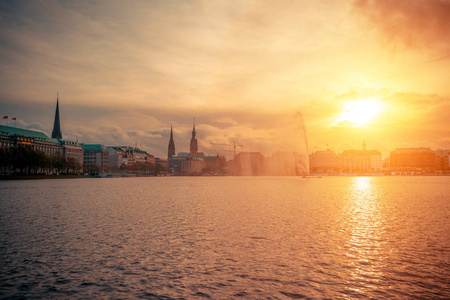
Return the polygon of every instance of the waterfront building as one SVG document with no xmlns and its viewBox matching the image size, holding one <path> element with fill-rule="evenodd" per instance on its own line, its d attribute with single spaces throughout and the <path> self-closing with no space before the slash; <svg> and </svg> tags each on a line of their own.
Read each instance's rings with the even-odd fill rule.
<svg viewBox="0 0 450 300">
<path fill-rule="evenodd" d="M 226 161 L 225 157 L 218 155 L 214 156 L 204 156 L 203 158 L 205 163 L 204 166 L 203 171 L 206 172 L 211 172 L 213 173 L 222 172 L 226 165 Z"/>
<path fill-rule="evenodd" d="M 163 173 L 161 174 L 166 174 L 168 169 L 168 159 L 162 158 L 155 158 L 155 173 L 158 174 Z"/>
<path fill-rule="evenodd" d="M 309 167 L 311 173 L 334 173 L 338 172 L 340 168 L 340 164 L 339 155 L 329 149 L 324 150 L 326 151 L 316 151 L 309 156 Z"/>
<path fill-rule="evenodd" d="M 182 170 L 181 170 L 183 173 L 196 174 L 202 173 L 206 166 L 205 160 L 202 158 L 197 157 L 193 157 L 186 160 L 182 161 Z"/>
<path fill-rule="evenodd" d="M 109 167 L 113 170 L 114 170 L 126 167 L 128 164 L 127 154 L 125 150 L 119 147 L 106 147 L 108 151 L 109 155 Z"/>
<path fill-rule="evenodd" d="M 109 164 L 109 153 L 106 147 L 100 144 L 83 144 L 82 148 L 84 152 L 83 168 L 84 172 L 91 173 L 101 173 L 108 168 Z"/>
<path fill-rule="evenodd" d="M 1 148 L 7 148 L 22 146 L 31 146 L 36 151 L 41 151 L 51 158 L 64 157 L 67 162 L 72 166 L 72 171 L 81 172 L 83 164 L 83 150 L 81 146 L 78 142 L 67 140 L 63 140 L 61 131 L 59 111 L 59 98 L 57 95 L 57 102 L 56 106 L 54 124 L 51 138 L 42 132 L 6 126 L 0 126 L 0 140 Z"/>
<path fill-rule="evenodd" d="M 172 157 L 168 159 L 168 168 L 169 172 L 174 173 L 180 173 L 189 172 L 191 167 L 187 165 L 186 161 L 190 160 L 189 159 L 190 153 L 178 153 L 178 155 L 172 155 Z M 182 163 L 185 162 L 184 164 Z"/>
<path fill-rule="evenodd" d="M 392 172 L 399 172 L 403 171 L 408 172 L 412 172 L 415 174 L 424 172 L 426 173 L 430 172 L 434 172 L 436 164 L 436 155 L 434 151 L 429 148 L 398 148 L 395 150 L 390 152 L 390 168 Z"/>
<path fill-rule="evenodd" d="M 364 141 L 362 150 L 344 150 L 340 156 L 341 168 L 344 173 L 356 173 L 379 172 L 382 168 L 382 156 L 379 150 L 367 150 L 365 142 Z"/>
<path fill-rule="evenodd" d="M 36 151 L 41 151 L 46 154 L 49 158 L 64 157 L 67 162 L 71 162 L 72 171 L 77 172 L 81 172 L 83 164 L 83 151 L 80 145 L 76 142 L 59 139 L 50 138 L 42 132 L 5 126 L 0 126 L 0 147 L 7 149 L 23 146 L 29 146 Z M 72 163 L 73 159 L 76 163 Z"/>
<path fill-rule="evenodd" d="M 382 164 L 382 168 L 384 169 L 388 169 L 390 165 L 390 159 L 391 158 L 387 157 L 383 159 Z"/>
<path fill-rule="evenodd" d="M 153 168 L 155 164 L 155 157 L 152 155 L 135 147 L 127 146 L 114 146 L 112 147 L 106 147 L 109 153 L 109 167 L 113 170 L 122 169 L 127 168 L 125 169 L 132 170 L 137 168 L 146 169 Z"/>
<path fill-rule="evenodd" d="M 213 173 L 223 172 L 222 171 L 225 164 L 225 158 L 218 156 L 220 155 L 212 156 L 205 156 L 203 152 L 198 152 L 198 143 L 196 135 L 195 120 L 194 120 L 191 140 L 190 141 L 190 152 L 181 152 L 175 155 L 175 147 L 173 137 L 173 131 L 171 125 L 171 133 L 168 148 L 167 170 L 171 173 L 180 174 L 190 174 Z"/>
<path fill-rule="evenodd" d="M 190 151 L 189 153 L 185 152 L 181 152 L 177 155 L 172 157 L 169 161 L 169 170 L 173 173 L 181 173 L 185 174 L 198 173 L 202 172 L 206 167 L 205 157 L 203 152 L 197 153 L 197 157 L 192 157 Z M 214 160 L 216 157 L 214 155 Z"/>
<path fill-rule="evenodd" d="M 440 173 L 450 173 L 450 149 L 440 149 L 433 151 L 435 152 L 436 162 L 435 166 L 436 170 Z"/>
<path fill-rule="evenodd" d="M 67 159 L 65 160 L 70 161 L 71 159 L 75 160 L 76 164 L 76 172 L 82 172 L 83 168 L 84 156 L 84 152 L 81 145 L 76 142 L 65 140 L 59 140 L 59 142 L 62 148 L 62 155 Z"/>
<path fill-rule="evenodd" d="M 8 149 L 13 147 L 24 146 L 31 146 L 35 150 L 44 152 L 47 156 L 51 157 L 58 156 L 62 154 L 62 148 L 60 143 L 58 139 L 54 139 L 49 137 L 43 133 L 38 131 L 23 129 L 0 125 L 0 140 L 1 148 L 5 148 Z"/>
<path fill-rule="evenodd" d="M 135 164 L 149 164 L 154 165 L 155 163 L 155 157 L 145 151 L 141 150 L 137 148 L 133 148 L 132 151 L 134 158 Z"/>
<path fill-rule="evenodd" d="M 226 164 L 225 157 L 219 156 L 220 155 L 212 156 L 207 156 L 202 152 L 198 152 L 196 157 L 190 157 L 191 153 L 187 153 L 181 152 L 176 156 L 172 156 L 172 159 L 169 160 L 170 163 L 169 168 L 170 171 L 176 173 L 190 174 L 207 173 L 221 173 Z"/>
</svg>

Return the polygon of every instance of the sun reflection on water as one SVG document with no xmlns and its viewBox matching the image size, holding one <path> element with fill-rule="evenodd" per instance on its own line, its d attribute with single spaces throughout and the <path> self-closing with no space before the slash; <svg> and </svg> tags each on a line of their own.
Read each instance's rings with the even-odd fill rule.
<svg viewBox="0 0 450 300">
<path fill-rule="evenodd" d="M 365 292 L 374 288 L 378 285 L 383 277 L 384 261 L 386 256 L 384 235 L 383 215 L 380 209 L 380 203 L 382 200 L 373 178 L 369 177 L 356 177 L 350 187 L 348 201 L 345 211 L 346 220 L 341 225 L 345 227 L 344 232 L 346 233 L 344 247 L 346 251 L 346 268 L 349 272 L 347 282 L 346 289 L 351 293 L 365 294 Z"/>
</svg>

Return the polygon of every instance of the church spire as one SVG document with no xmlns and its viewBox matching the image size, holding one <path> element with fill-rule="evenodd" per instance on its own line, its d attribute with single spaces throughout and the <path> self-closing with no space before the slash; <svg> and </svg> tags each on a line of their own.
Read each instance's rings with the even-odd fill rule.
<svg viewBox="0 0 450 300">
<path fill-rule="evenodd" d="M 198 155 L 198 143 L 196 137 L 195 123 L 195 119 L 194 117 L 193 125 L 192 136 L 190 144 L 190 156 L 191 158 L 199 156 Z"/>
<path fill-rule="evenodd" d="M 51 137 L 57 139 L 62 139 L 62 135 L 60 126 L 59 107 L 59 93 L 57 93 L 57 101 L 55 115 L 54 124 L 53 128 L 52 135 Z"/>
<path fill-rule="evenodd" d="M 366 143 L 364 140 L 363 145 L 362 147 L 365 152 L 367 150 Z"/>
<path fill-rule="evenodd" d="M 173 131 L 172 126 L 171 124 L 170 141 L 169 139 L 168 152 L 168 157 L 169 159 L 173 156 L 175 155 L 175 146 L 173 138 Z"/>
</svg>

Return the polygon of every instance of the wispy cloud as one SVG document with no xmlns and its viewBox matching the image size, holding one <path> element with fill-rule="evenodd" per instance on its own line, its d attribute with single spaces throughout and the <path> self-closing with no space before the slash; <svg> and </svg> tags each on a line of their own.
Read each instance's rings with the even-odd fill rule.
<svg viewBox="0 0 450 300">
<path fill-rule="evenodd" d="M 92 2 L 40 1 L 0 2 L 0 109 L 5 114 L 15 114 L 23 123 L 18 124 L 50 133 L 57 90 L 60 94 L 63 136 L 83 142 L 140 145 L 158 156 L 166 156 L 170 124 L 174 125 L 177 150 L 188 150 L 193 117 L 197 118 L 200 147 L 205 151 L 218 152 L 210 145 L 212 141 L 245 143 L 245 150 L 265 152 L 294 149 L 298 143 L 296 114 L 299 110 L 304 116 L 311 145 L 356 143 L 364 139 L 362 129 L 349 133 L 343 128 L 329 128 L 341 111 L 343 102 L 353 99 L 378 96 L 388 103 L 402 103 L 412 116 L 418 116 L 416 124 L 437 132 L 445 120 L 441 118 L 429 126 L 423 112 L 448 109 L 440 106 L 450 95 L 447 79 L 449 74 L 446 56 L 450 51 L 448 34 L 448 1 L 276 1 L 246 1 L 232 2 L 195 0 L 182 2 L 162 1 L 100 1 Z M 409 124 L 396 124 L 395 131 L 408 130 Z M 408 136 L 411 145 L 417 139 Z M 386 43 L 380 46 L 380 36 Z M 440 61 L 428 61 L 439 56 Z"/>
<path fill-rule="evenodd" d="M 404 45 L 410 47 L 416 47 L 441 51 L 448 55 L 450 48 L 450 33 L 448 29 L 450 26 L 450 1 L 446 0 L 358 0 L 354 2 L 354 10 L 362 16 L 377 30 L 383 35 L 387 42 L 391 43 Z"/>
</svg>

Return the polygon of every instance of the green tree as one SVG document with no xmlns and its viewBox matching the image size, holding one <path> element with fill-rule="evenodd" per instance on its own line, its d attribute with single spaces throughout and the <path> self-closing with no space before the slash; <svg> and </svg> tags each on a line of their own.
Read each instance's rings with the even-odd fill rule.
<svg viewBox="0 0 450 300">
<path fill-rule="evenodd" d="M 60 155 L 56 155 L 51 158 L 51 167 L 59 173 L 63 173 L 67 172 L 67 161 L 65 157 Z"/>
<path fill-rule="evenodd" d="M 73 157 L 69 157 L 67 160 L 67 168 L 69 172 L 74 173 L 78 173 L 81 167 L 81 166 L 78 161 L 74 158 Z"/>
</svg>

